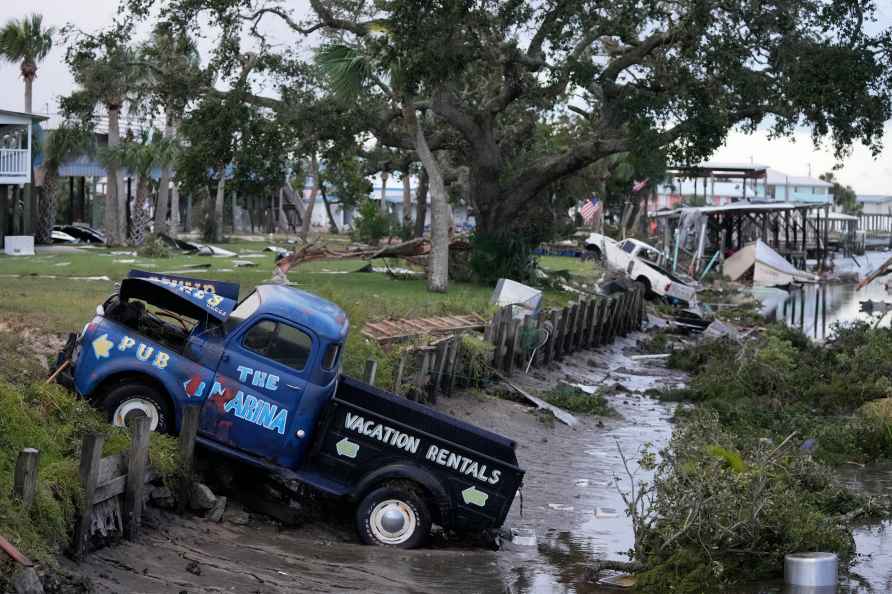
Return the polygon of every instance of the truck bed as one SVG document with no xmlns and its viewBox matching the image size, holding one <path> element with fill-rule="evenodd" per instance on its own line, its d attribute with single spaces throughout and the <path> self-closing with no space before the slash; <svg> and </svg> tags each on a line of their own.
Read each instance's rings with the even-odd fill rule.
<svg viewBox="0 0 892 594">
<path fill-rule="evenodd" d="M 415 470 L 420 478 L 432 478 L 443 492 L 431 494 L 445 505 L 440 511 L 451 515 L 449 524 L 461 529 L 484 529 L 501 525 L 521 484 L 524 471 L 517 466 L 514 441 L 477 427 L 418 403 L 407 400 L 349 377 L 342 377 L 319 433 L 311 458 L 311 469 L 359 490 L 368 476 L 383 472 L 392 467 L 408 466 Z"/>
</svg>

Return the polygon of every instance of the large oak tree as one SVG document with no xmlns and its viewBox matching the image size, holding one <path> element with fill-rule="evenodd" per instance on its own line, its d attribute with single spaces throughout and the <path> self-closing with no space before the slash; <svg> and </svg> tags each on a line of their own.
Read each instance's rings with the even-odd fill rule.
<svg viewBox="0 0 892 594">
<path fill-rule="evenodd" d="M 319 33 L 382 56 L 381 63 L 398 63 L 418 110 L 431 110 L 447 132 L 429 135 L 429 149 L 451 151 L 452 162 L 467 169 L 467 197 L 473 204 L 480 234 L 497 234 L 524 228 L 524 213 L 536 206 L 556 183 L 616 154 L 663 149 L 676 163 L 695 162 L 713 153 L 733 127 L 767 126 L 776 134 L 790 134 L 799 126 L 811 127 L 816 139 L 827 139 L 838 152 L 859 141 L 878 152 L 884 124 L 890 117 L 890 32 L 876 30 L 874 3 L 869 0 L 765 0 L 758 2 L 711 0 L 550 0 L 539 2 L 512 0 L 310 0 L 311 17 L 301 19 L 274 0 L 173 0 L 162 10 L 165 18 L 196 25 L 204 15 L 225 30 L 241 29 L 263 39 L 265 25 L 274 18 L 294 32 L 296 46 Z M 357 106 L 380 142 L 397 148 L 415 149 L 402 111 L 382 102 Z M 546 153 L 535 139 L 535 127 L 561 115 L 574 118 L 576 143 Z M 138 13 L 154 3 L 150 0 L 131 0 Z"/>
</svg>

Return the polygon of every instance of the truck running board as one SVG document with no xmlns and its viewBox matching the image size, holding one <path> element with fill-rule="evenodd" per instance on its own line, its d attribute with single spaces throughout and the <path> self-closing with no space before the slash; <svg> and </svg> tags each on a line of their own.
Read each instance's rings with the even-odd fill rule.
<svg viewBox="0 0 892 594">
<path fill-rule="evenodd" d="M 278 476 L 287 481 L 291 480 L 306 484 L 330 495 L 341 497 L 351 494 L 350 487 L 339 482 L 332 480 L 312 471 L 295 471 L 277 466 L 259 459 L 239 450 L 200 436 L 196 436 L 196 443 L 212 451 L 217 451 Z"/>
</svg>

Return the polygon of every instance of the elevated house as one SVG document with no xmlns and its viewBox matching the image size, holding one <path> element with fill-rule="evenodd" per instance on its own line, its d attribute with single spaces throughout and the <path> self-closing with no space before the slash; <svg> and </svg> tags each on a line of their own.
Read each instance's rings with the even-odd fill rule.
<svg viewBox="0 0 892 594">
<path fill-rule="evenodd" d="M 763 164 L 753 163 L 736 163 L 706 162 L 695 166 L 677 168 L 669 170 L 669 181 L 656 189 L 655 203 L 651 202 L 649 210 L 675 208 L 684 204 L 693 204 L 707 206 L 717 206 L 742 202 L 771 202 L 824 205 L 832 203 L 831 184 L 813 177 L 791 175 Z"/>
<path fill-rule="evenodd" d="M 34 124 L 45 121 L 46 116 L 0 109 L 0 239 L 9 234 L 30 234 L 32 227 L 32 218 L 34 214 L 34 194 L 25 191 L 25 186 L 32 184 L 32 146 L 34 146 Z"/>
</svg>

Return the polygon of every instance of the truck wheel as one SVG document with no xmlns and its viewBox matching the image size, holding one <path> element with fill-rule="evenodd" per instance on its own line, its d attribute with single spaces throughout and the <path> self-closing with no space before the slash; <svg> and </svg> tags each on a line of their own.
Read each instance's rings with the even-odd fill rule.
<svg viewBox="0 0 892 594">
<path fill-rule="evenodd" d="M 424 501 L 411 490 L 386 486 L 375 489 L 366 496 L 358 506 L 356 514 L 356 523 L 360 538 L 364 544 L 406 549 L 417 548 L 425 543 L 429 535 L 431 527 L 430 513 Z"/>
<path fill-rule="evenodd" d="M 101 402 L 101 407 L 105 412 L 109 422 L 118 427 L 126 427 L 128 418 L 134 415 L 145 414 L 151 421 L 151 430 L 161 433 L 173 433 L 173 419 L 165 398 L 153 387 L 144 383 L 136 382 L 129 382 L 115 386 L 108 391 Z"/>
</svg>

